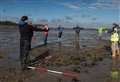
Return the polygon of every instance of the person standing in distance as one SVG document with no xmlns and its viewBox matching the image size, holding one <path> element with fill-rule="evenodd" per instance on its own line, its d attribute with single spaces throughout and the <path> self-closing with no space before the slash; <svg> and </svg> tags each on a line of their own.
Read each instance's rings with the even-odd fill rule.
<svg viewBox="0 0 120 82">
<path fill-rule="evenodd" d="M 63 32 L 64 28 L 59 25 L 58 30 L 58 41 L 61 41 L 61 39 Z"/>
<path fill-rule="evenodd" d="M 116 58 L 117 54 L 119 56 L 120 55 L 119 50 L 118 43 L 119 41 L 118 28 L 120 26 L 114 23 L 113 25 L 110 41 L 111 39 L 111 46 L 112 54 L 112 58 Z"/>
<path fill-rule="evenodd" d="M 48 33 L 49 27 L 48 29 L 48 24 L 46 24 L 45 23 L 44 28 L 46 31 L 44 33 L 44 45 L 48 44 L 47 43 L 48 37 Z"/>
</svg>

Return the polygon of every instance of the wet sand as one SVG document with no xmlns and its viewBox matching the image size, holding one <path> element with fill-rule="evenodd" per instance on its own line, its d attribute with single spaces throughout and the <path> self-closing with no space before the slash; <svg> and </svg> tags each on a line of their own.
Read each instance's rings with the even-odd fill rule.
<svg viewBox="0 0 120 82">
<path fill-rule="evenodd" d="M 110 75 L 112 67 L 112 61 L 111 54 L 109 48 L 109 41 L 105 40 L 89 39 L 80 39 L 79 41 L 72 37 L 72 38 L 66 40 L 61 42 L 51 43 L 45 46 L 40 46 L 32 49 L 32 50 L 30 53 L 31 58 L 31 62 L 32 66 L 40 66 L 53 70 L 66 71 L 70 71 L 75 72 L 80 74 L 80 75 L 77 79 L 79 80 L 77 82 L 115 82 L 117 81 L 112 81 Z M 20 69 L 20 62 L 18 58 L 18 54 L 17 53 L 17 58 L 13 59 L 6 54 L 10 53 L 3 50 L 0 50 L 0 82 L 74 82 L 76 81 L 72 79 L 74 78 L 69 77 L 65 77 L 57 74 L 49 73 L 45 72 L 45 73 L 41 72 L 33 71 L 35 70 L 30 70 L 22 72 Z M 44 59 L 48 56 L 52 56 L 52 58 L 48 59 Z M 120 65 L 118 62 L 118 69 L 120 69 Z M 120 59 L 117 61 L 120 62 Z M 120 77 L 119 80 L 118 82 L 120 82 Z"/>
<path fill-rule="evenodd" d="M 110 80 L 110 74 L 112 62 L 110 53 L 105 49 L 105 45 L 107 44 L 107 41 L 101 41 L 93 45 L 93 46 L 97 45 L 97 47 L 92 47 L 83 45 L 85 46 L 83 47 L 79 46 L 80 43 L 75 42 L 77 41 L 71 40 L 70 40 L 63 42 L 54 44 L 50 44 L 46 46 L 44 46 L 40 48 L 33 49 L 33 50 L 31 54 L 36 57 L 38 53 L 43 55 L 42 53 L 47 50 L 46 49 L 50 52 L 48 54 L 52 56 L 53 57 L 46 62 L 36 62 L 38 63 L 34 65 L 37 66 L 42 66 L 46 68 L 51 69 L 65 71 L 67 70 L 68 71 L 76 72 L 80 74 L 80 77 L 78 79 L 82 82 L 111 82 L 107 80 Z M 68 81 L 72 79 L 64 77 L 63 80 L 63 82 L 70 82 Z M 56 78 L 59 76 L 55 77 L 54 75 L 48 74 L 48 76 L 52 77 L 51 80 L 53 77 Z M 50 81 L 46 81 L 44 82 L 49 82 Z M 45 75 L 44 77 L 46 77 Z M 42 80 L 44 81 L 44 79 Z M 56 80 L 55 82 L 57 82 Z"/>
</svg>

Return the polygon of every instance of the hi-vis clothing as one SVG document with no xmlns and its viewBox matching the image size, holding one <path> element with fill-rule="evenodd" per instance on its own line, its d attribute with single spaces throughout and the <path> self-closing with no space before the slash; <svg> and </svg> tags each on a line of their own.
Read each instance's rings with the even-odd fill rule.
<svg viewBox="0 0 120 82">
<path fill-rule="evenodd" d="M 105 31 L 105 26 L 98 26 L 97 28 L 97 32 L 101 34 Z"/>
<path fill-rule="evenodd" d="M 110 37 L 111 42 L 118 42 L 119 40 L 119 36 L 117 32 L 115 32 L 111 34 L 111 39 Z"/>
<path fill-rule="evenodd" d="M 99 27 L 101 28 L 97 28 L 98 33 L 102 33 L 104 29 L 105 28 Z"/>
</svg>

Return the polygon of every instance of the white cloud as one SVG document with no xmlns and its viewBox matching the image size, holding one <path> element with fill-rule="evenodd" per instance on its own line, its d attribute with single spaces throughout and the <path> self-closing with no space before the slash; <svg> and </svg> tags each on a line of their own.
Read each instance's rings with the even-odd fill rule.
<svg viewBox="0 0 120 82">
<path fill-rule="evenodd" d="M 59 3 L 62 5 L 69 8 L 75 9 L 79 9 L 80 8 L 80 4 L 74 3 Z"/>
<path fill-rule="evenodd" d="M 120 0 L 97 0 L 97 2 L 90 4 L 88 8 L 95 9 L 118 9 L 118 8 L 120 4 Z"/>
</svg>

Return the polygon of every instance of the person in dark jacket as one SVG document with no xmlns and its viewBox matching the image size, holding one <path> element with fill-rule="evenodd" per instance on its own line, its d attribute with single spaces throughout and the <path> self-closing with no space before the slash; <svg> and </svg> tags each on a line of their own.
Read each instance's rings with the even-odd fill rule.
<svg viewBox="0 0 120 82">
<path fill-rule="evenodd" d="M 80 33 L 80 29 L 81 30 L 84 28 L 80 28 L 78 25 L 72 29 L 75 30 L 75 35 L 78 39 Z"/>
<path fill-rule="evenodd" d="M 57 27 L 58 31 L 58 41 L 61 41 L 61 39 L 63 32 L 64 28 L 63 27 L 62 28 L 60 24 L 58 28 Z"/>
<path fill-rule="evenodd" d="M 26 16 L 22 16 L 20 21 L 19 24 L 20 39 L 20 56 L 21 66 L 23 70 L 27 69 L 28 64 L 29 66 L 29 60 L 30 62 L 29 57 L 29 52 L 31 49 L 31 42 L 33 35 L 33 31 L 47 31 L 45 29 L 37 28 L 35 25 L 34 27 L 30 21 L 30 23 L 26 22 L 28 21 L 28 17 Z"/>
</svg>

